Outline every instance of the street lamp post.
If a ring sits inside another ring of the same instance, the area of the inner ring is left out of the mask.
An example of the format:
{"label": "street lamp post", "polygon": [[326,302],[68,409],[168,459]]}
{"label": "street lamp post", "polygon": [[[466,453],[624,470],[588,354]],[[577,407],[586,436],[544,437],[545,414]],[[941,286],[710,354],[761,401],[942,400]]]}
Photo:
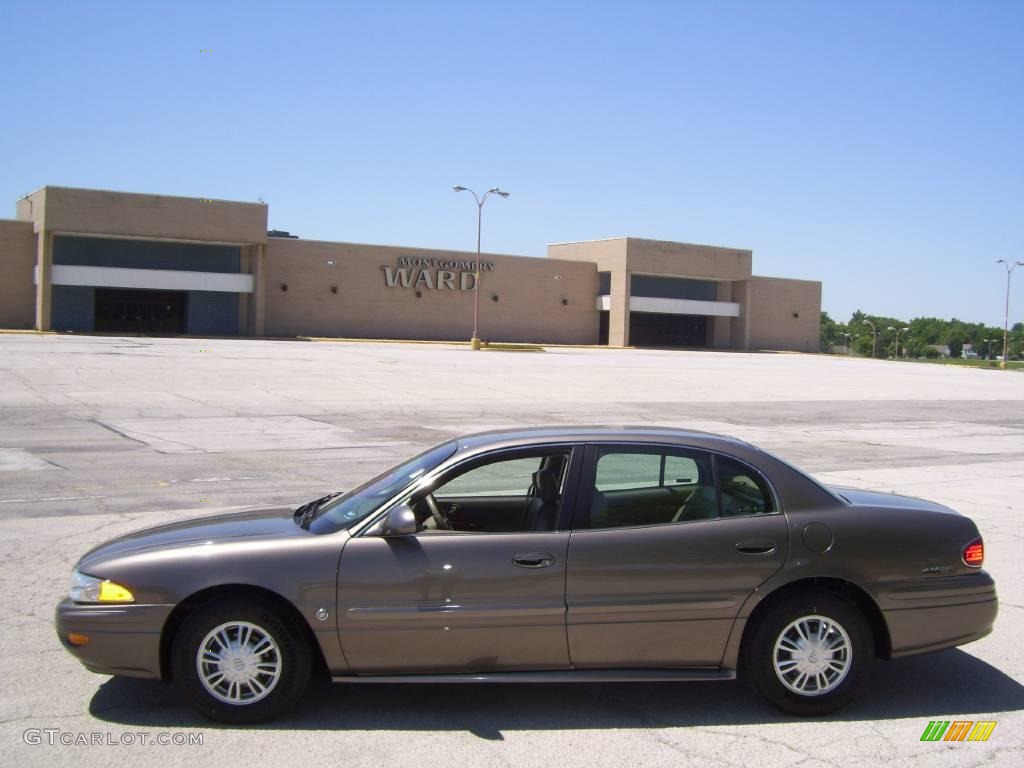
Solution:
{"label": "street lamp post", "polygon": [[476,202],[478,209],[477,241],[474,286],[474,325],[472,337],[470,341],[471,349],[480,350],[479,327],[479,303],[481,244],[482,210],[489,194],[496,194],[504,198],[508,197],[509,193],[501,190],[497,187],[493,187],[480,196],[473,190],[463,186],[453,186],[454,192],[470,191]]}
{"label": "street lamp post", "polygon": [[900,350],[899,341],[900,334],[909,331],[909,328],[906,327],[898,329],[891,326],[886,329],[890,332],[896,332],[896,338],[895,353],[894,358],[898,359]]}
{"label": "street lamp post", "polygon": [[872,358],[876,358],[877,336],[877,330],[873,322],[869,320],[865,319],[861,322],[871,327],[872,335]]}
{"label": "street lamp post", "polygon": [[1013,270],[1018,266],[1024,266],[1024,262],[1018,261],[1012,265],[1004,259],[998,259],[995,263],[1002,263],[1006,269],[1007,273],[1006,300],[1005,298],[1004,323],[1003,354],[1000,367],[1004,369],[1007,367],[1008,355],[1008,318],[1011,278]]}

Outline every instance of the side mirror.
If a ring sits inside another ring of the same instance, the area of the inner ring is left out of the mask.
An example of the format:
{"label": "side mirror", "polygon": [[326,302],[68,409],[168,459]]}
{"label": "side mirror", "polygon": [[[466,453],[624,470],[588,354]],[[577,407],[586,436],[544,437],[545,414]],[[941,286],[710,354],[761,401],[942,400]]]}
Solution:
{"label": "side mirror", "polygon": [[379,535],[385,537],[407,536],[417,532],[418,527],[415,514],[408,504],[400,504],[389,511],[379,528]]}

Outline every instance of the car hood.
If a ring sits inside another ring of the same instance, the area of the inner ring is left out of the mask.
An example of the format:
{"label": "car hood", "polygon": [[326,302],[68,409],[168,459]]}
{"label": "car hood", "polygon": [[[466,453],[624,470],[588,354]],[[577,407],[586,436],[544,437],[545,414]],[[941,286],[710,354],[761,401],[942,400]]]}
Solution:
{"label": "car hood", "polygon": [[922,510],[954,514],[959,514],[955,510],[940,504],[919,498],[889,493],[837,486],[828,486],[829,490],[848,500],[853,506],[887,507],[898,509],[907,509]]}
{"label": "car hood", "polygon": [[89,551],[79,560],[78,567],[87,571],[89,564],[115,557],[151,550],[239,539],[307,537],[313,535],[298,526],[293,519],[294,510],[291,506],[254,509],[185,520],[144,529],[123,535],[107,541]]}

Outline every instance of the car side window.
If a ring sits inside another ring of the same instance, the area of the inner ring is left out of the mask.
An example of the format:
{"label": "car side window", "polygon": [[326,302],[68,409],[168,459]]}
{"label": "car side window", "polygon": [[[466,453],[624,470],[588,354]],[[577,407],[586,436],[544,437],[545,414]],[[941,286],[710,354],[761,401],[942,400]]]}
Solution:
{"label": "car side window", "polygon": [[716,458],[719,484],[719,492],[722,517],[754,515],[775,512],[773,497],[765,481],[759,473],[739,462],[724,456],[720,456]]}
{"label": "car side window", "polygon": [[513,496],[524,498],[528,495],[532,482],[532,474],[539,469],[540,459],[535,457],[495,462],[474,468],[454,478],[437,490],[437,495],[456,496]]}
{"label": "car side window", "polygon": [[650,450],[610,447],[598,449],[595,468],[594,487],[586,527],[601,528],[663,524],[718,517],[718,504],[709,455],[702,452],[683,449]]}
{"label": "car side window", "polygon": [[414,500],[413,509],[423,533],[493,533],[554,531],[557,522],[571,451],[559,449],[522,456],[497,458],[455,472],[442,480],[431,493]]}
{"label": "car side window", "polygon": [[622,491],[655,487],[659,486],[660,464],[661,458],[659,454],[635,453],[609,453],[598,456],[597,470],[595,485],[600,492],[615,491]]}

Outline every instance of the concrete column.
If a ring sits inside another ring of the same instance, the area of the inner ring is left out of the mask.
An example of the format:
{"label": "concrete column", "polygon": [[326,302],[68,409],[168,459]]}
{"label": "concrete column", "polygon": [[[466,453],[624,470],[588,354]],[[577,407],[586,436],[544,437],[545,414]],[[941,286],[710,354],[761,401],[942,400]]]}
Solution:
{"label": "concrete column", "polygon": [[51,272],[53,253],[53,234],[46,230],[41,230],[37,235],[37,257],[36,261],[37,271],[35,329],[42,331],[51,330],[52,307],[52,293]]}
{"label": "concrete column", "polygon": [[750,301],[750,281],[736,281],[732,287],[733,301],[740,303],[740,315],[732,320],[731,344],[733,349],[750,350],[750,316],[751,312]]}
{"label": "concrete column", "polygon": [[[709,347],[717,349],[729,349],[732,345],[732,317],[714,317],[709,324]],[[717,285],[716,301],[727,302],[733,301],[732,294],[732,284],[728,281],[720,281]]]}
{"label": "concrete column", "polygon": [[250,314],[250,320],[248,329],[249,335],[258,336],[264,335],[265,321],[265,244],[257,244],[252,247],[250,258],[250,271],[254,278],[253,292],[250,296],[249,302]]}
{"label": "concrete column", "polygon": [[[252,294],[240,293],[238,303],[237,333],[240,334],[249,334],[249,320],[251,311]],[[251,273],[250,267],[252,259],[253,246],[245,246],[240,248],[240,256],[239,273]]]}
{"label": "concrete column", "polygon": [[609,327],[608,342],[609,346],[628,346],[630,333],[630,294],[631,274],[627,269],[610,271],[610,296],[611,306],[609,314]]}

